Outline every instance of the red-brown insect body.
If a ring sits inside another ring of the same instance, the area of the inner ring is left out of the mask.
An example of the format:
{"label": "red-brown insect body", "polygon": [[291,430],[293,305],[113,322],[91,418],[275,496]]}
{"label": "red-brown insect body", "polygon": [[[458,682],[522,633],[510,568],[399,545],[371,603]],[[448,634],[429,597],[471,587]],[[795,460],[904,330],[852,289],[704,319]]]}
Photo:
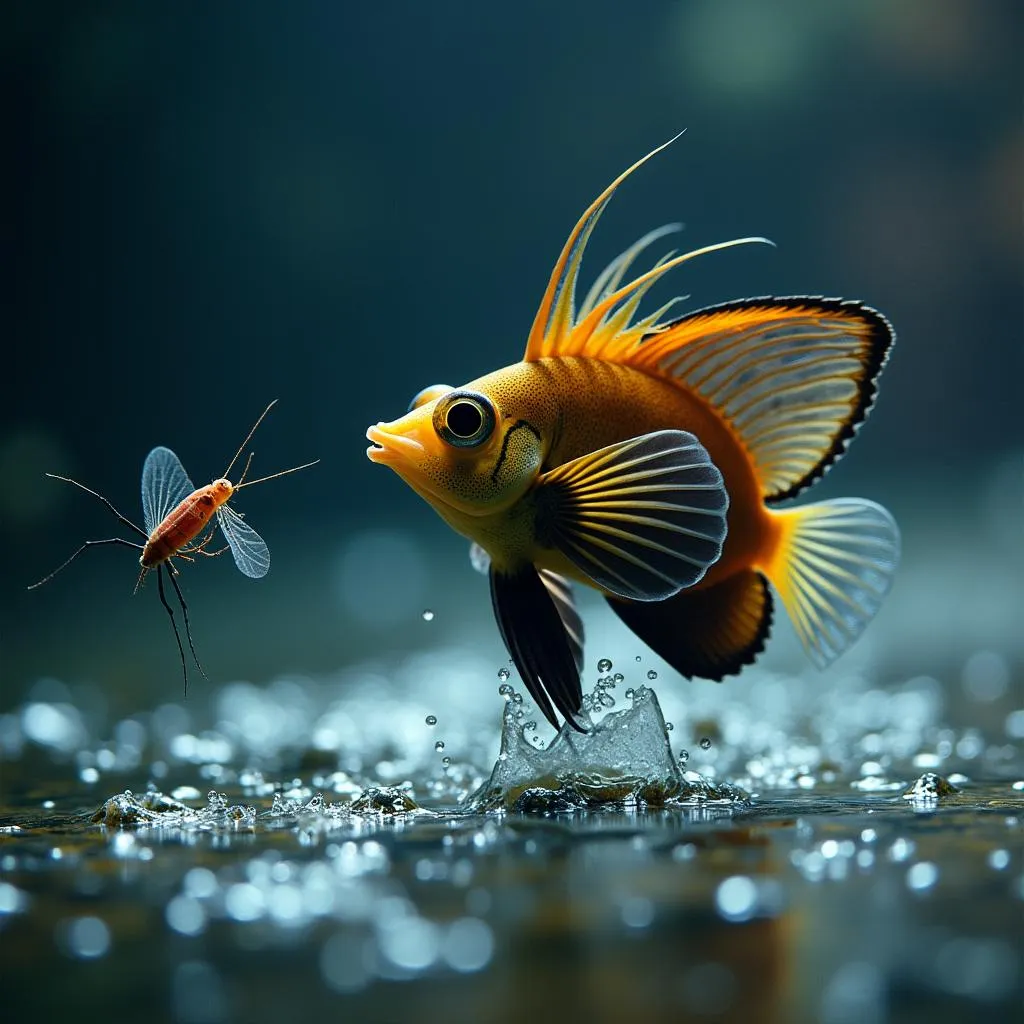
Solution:
{"label": "red-brown insect body", "polygon": [[220,479],[194,491],[180,502],[152,531],[140,557],[140,565],[145,569],[152,569],[171,558],[192,541],[208,526],[217,510],[230,499],[235,488],[228,479]]}

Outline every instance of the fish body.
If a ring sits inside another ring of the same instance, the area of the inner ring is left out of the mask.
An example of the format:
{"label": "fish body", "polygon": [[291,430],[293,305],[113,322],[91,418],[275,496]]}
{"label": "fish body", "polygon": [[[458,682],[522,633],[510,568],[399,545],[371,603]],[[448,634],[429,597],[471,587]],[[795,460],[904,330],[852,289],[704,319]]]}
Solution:
{"label": "fish body", "polygon": [[[465,384],[464,390],[490,396],[502,410],[505,423],[521,425],[508,441],[498,436],[484,457],[498,478],[511,471],[506,464],[520,453],[519,440],[538,451],[529,461],[552,469],[615,443],[660,430],[679,429],[697,435],[724,476],[730,497],[728,536],[722,556],[708,571],[713,578],[750,558],[772,528],[750,466],[732,432],[706,404],[669,381],[625,365],[582,357],[549,357],[533,362],[519,362]],[[558,550],[541,544],[536,525],[537,508],[530,490],[492,511],[473,506],[468,509],[452,504],[448,493],[407,477],[451,527],[486,550],[495,566],[508,571],[528,562],[592,586],[594,582]],[[426,450],[432,443],[433,428],[427,410],[422,414],[419,432],[405,425],[405,438],[421,437]],[[387,462],[387,454],[373,449],[371,457]]]}
{"label": "fish body", "polygon": [[556,710],[576,729],[581,697],[582,626],[573,606],[568,579],[596,588],[628,626],[684,675],[721,679],[757,658],[771,629],[773,585],[814,662],[825,666],[856,639],[879,608],[898,562],[899,534],[886,510],[868,500],[846,499],[782,510],[771,507],[810,486],[841,454],[874,400],[876,381],[894,337],[886,318],[862,303],[806,296],[746,299],[664,320],[668,306],[638,320],[636,311],[644,294],[663,274],[699,254],[758,239],[744,239],[665,258],[629,282],[626,274],[644,248],[671,229],[650,232],[603,271],[578,309],[574,296],[582,255],[594,225],[617,186],[651,154],[610,185],[582,216],[562,251],[537,314],[523,360],[453,389],[437,385],[419,393],[405,417],[369,428],[370,459],[390,466],[452,526],[486,553],[496,616],[503,639],[540,709],[557,726]]}

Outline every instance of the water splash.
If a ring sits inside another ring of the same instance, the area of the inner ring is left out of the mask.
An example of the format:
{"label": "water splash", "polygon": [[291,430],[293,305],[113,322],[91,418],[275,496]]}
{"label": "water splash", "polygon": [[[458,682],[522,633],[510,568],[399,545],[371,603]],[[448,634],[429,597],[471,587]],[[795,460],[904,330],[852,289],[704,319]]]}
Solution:
{"label": "water splash", "polygon": [[629,692],[630,707],[608,714],[582,734],[565,725],[545,750],[528,741],[521,723],[522,709],[514,698],[505,705],[500,753],[489,778],[468,802],[475,812],[499,809],[533,813],[549,813],[606,807],[658,807],[709,802],[742,803],[747,799],[744,792],[728,784],[712,783],[695,772],[683,770],[673,752],[656,693],[643,685]]}

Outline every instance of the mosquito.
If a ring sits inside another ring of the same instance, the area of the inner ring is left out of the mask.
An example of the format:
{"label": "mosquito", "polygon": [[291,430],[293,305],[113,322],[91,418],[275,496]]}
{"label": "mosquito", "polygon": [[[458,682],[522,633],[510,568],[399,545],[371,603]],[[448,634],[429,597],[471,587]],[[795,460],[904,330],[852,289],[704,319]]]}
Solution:
{"label": "mosquito", "polygon": [[[251,451],[237,485],[227,479],[260,424],[276,403],[276,399],[270,403],[256,421],[221,477],[202,487],[195,488],[177,455],[167,447],[156,447],[147,455],[142,469],[141,488],[144,530],[118,511],[108,499],[78,481],[48,472],[47,476],[73,485],[100,500],[122,524],[143,539],[142,543],[118,537],[85,541],[59,568],[29,587],[30,591],[50,581],[88,548],[115,544],[140,551],[140,572],[133,592],[137,592],[150,572],[156,571],[160,600],[169,617],[179,650],[186,693],[188,681],[186,660],[175,614],[165,592],[164,575],[168,576],[181,609],[186,637],[193,660],[205,679],[206,675],[195,651],[186,602],[177,579],[180,571],[173,559],[193,562],[196,556],[217,557],[230,549],[240,572],[254,580],[266,576],[270,566],[270,550],[260,535],[228,503],[239,490],[312,467],[319,459],[253,480],[246,480],[253,456]],[[215,551],[207,550],[215,534],[214,519],[228,545]]]}

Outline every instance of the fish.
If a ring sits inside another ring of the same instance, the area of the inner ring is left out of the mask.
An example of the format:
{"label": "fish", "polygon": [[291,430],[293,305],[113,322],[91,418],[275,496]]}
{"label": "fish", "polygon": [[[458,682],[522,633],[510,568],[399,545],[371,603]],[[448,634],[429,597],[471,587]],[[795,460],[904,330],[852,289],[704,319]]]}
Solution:
{"label": "fish", "polygon": [[622,183],[670,143],[663,144],[625,170],[587,208],[568,237],[547,284],[521,360],[457,387],[433,385],[416,394],[404,416],[369,427],[367,458],[391,469],[473,546],[473,562],[488,573],[492,604],[501,638],[538,708],[554,727],[589,728],[581,709],[583,630],[571,588],[578,583],[598,591],[632,632],[684,677],[721,681],[754,662],[771,633],[775,594],[780,599],[811,662],[823,669],[856,642],[882,605],[899,563],[900,535],[895,519],[881,504],[857,497],[779,508],[811,486],[842,456],[871,408],[896,336],[886,316],[860,301],[810,296],[746,298],[671,316],[678,298],[641,317],[640,303],[655,282],[691,259],[735,246],[771,242],[761,237],[740,238],[662,257],[649,270],[630,276],[640,255],[679,226],[670,224],[640,238],[600,272],[578,307],[576,294],[583,254],[599,218]]}

